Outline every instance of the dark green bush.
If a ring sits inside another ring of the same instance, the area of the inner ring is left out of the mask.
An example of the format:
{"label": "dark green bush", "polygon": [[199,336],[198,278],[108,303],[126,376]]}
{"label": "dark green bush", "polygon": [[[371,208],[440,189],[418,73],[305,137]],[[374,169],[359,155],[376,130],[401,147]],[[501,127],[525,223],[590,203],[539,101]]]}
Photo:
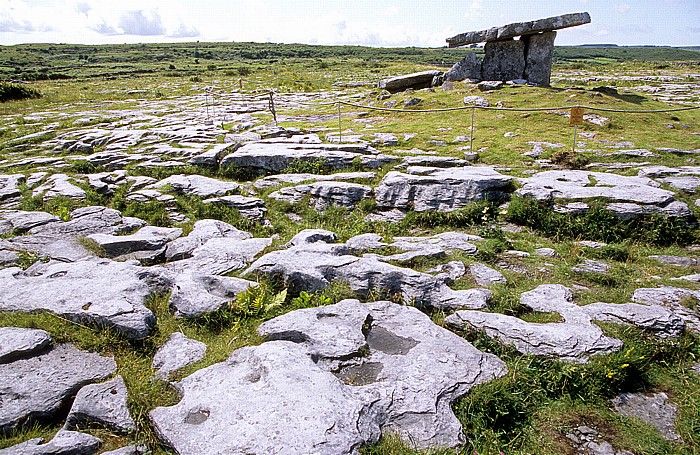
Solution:
{"label": "dark green bush", "polygon": [[21,84],[17,84],[2,82],[0,82],[0,102],[1,102],[39,98],[43,95],[38,90]]}

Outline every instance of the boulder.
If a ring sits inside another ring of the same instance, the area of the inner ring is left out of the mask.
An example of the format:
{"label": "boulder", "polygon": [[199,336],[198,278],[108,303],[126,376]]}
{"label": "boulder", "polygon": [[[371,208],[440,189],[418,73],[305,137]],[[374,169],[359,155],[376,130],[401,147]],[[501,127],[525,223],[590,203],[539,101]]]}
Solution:
{"label": "boulder", "polygon": [[258,283],[239,278],[202,274],[195,269],[191,273],[183,272],[175,278],[169,302],[169,306],[174,310],[176,318],[196,318],[208,313],[215,312],[236,299],[237,295]]}
{"label": "boulder", "polygon": [[445,81],[452,81],[477,80],[481,80],[482,63],[475,53],[471,52],[460,61],[454,64],[450,70],[446,72],[444,77]]}
{"label": "boulder", "polygon": [[81,188],[77,186],[70,181],[70,177],[64,174],[53,174],[41,186],[34,188],[32,195],[35,197],[40,195],[44,201],[45,201],[59,197],[65,197],[70,199],[83,200],[87,198],[87,193]]}
{"label": "boulder", "polygon": [[294,311],[262,324],[257,331],[270,340],[288,340],[304,346],[311,358],[317,359],[317,365],[339,377],[359,398],[380,396],[380,401],[366,402],[377,410],[382,418],[379,423],[384,434],[396,434],[416,448],[456,447],[466,442],[459,422],[451,411],[451,404],[469,391],[473,386],[499,377],[506,373],[506,365],[494,356],[480,352],[463,339],[434,324],[429,317],[414,308],[386,302],[361,303],[356,300],[345,300],[335,305]]}
{"label": "boulder", "polygon": [[217,275],[223,275],[233,271],[243,269],[260,253],[272,243],[272,238],[252,238],[240,240],[234,237],[216,237],[208,240],[202,245],[192,250],[190,258],[169,263],[163,266],[168,273],[175,274]]}
{"label": "boulder", "polygon": [[166,382],[169,378],[171,373],[194,363],[202,359],[206,352],[206,345],[202,342],[190,339],[180,332],[176,332],[171,334],[167,342],[158,349],[153,359],[152,368],[156,370],[156,376]]}
{"label": "boulder", "polygon": [[492,168],[470,166],[466,167],[446,169],[418,167],[409,167],[407,173],[392,171],[387,173],[375,190],[375,197],[379,208],[384,210],[394,208],[405,210],[413,209],[418,212],[430,210],[449,212],[462,208],[469,204],[487,199],[502,199],[509,193],[512,179],[499,173]]}
{"label": "boulder", "polygon": [[58,431],[51,441],[45,444],[43,438],[35,438],[5,449],[0,449],[0,455],[92,455],[96,454],[103,442],[98,438],[88,434],[73,431],[63,430]]}
{"label": "boulder", "polygon": [[354,183],[326,181],[309,184],[283,188],[270,194],[269,197],[291,203],[297,203],[302,201],[304,197],[309,196],[312,206],[318,211],[324,211],[331,207],[336,206],[349,208],[353,208],[361,201],[365,199],[371,198],[372,190],[370,187]]}
{"label": "boulder", "polygon": [[0,270],[0,311],[15,311],[26,312],[45,310],[79,323],[88,323],[113,328],[128,338],[141,339],[147,337],[155,323],[155,318],[152,312],[143,305],[145,300],[152,292],[169,290],[170,282],[157,270],[144,268],[128,263],[120,263],[109,260],[92,258],[71,263],[50,263],[42,275],[30,276],[17,267]]}
{"label": "boulder", "polygon": [[650,305],[660,305],[668,308],[683,319],[689,329],[700,333],[700,315],[697,310],[693,310],[692,307],[697,306],[697,302],[700,301],[700,291],[668,286],[661,286],[657,288],[642,288],[635,290],[632,299],[635,302]]}
{"label": "boulder", "polygon": [[247,347],[236,350],[227,361],[199,370],[176,384],[183,398],[174,406],[157,408],[149,413],[156,431],[165,443],[181,454],[208,453],[241,453],[262,455],[270,453],[336,455],[357,455],[359,446],[376,442],[379,437],[379,428],[374,410],[359,398],[338,379],[314,363],[303,347],[287,341],[271,341],[258,346]]}
{"label": "boulder", "polygon": [[31,358],[17,360],[8,364],[0,364],[0,382],[3,386],[3,405],[0,409],[0,434],[16,429],[21,425],[49,421],[67,404],[69,399],[83,386],[93,382],[103,380],[116,371],[115,360],[79,350],[71,345],[59,345],[46,352]]}
{"label": "boulder", "polygon": [[224,181],[199,175],[184,175],[180,174],[170,176],[156,183],[147,186],[146,189],[154,189],[159,190],[169,186],[176,194],[196,196],[202,198],[208,198],[238,193],[240,185],[234,182]]}
{"label": "boulder", "polygon": [[424,88],[431,87],[434,78],[443,74],[442,72],[437,70],[424,71],[380,80],[377,87],[393,93],[401,92],[410,88],[415,90]]}
{"label": "boulder", "polygon": [[49,333],[43,330],[36,329],[9,327],[0,327],[0,364],[7,363],[22,358],[30,357],[43,350],[51,344],[51,337]]}
{"label": "boulder", "polygon": [[505,81],[522,78],[525,71],[525,43],[520,40],[505,40],[503,41],[491,41],[487,42],[484,48],[485,55],[482,66],[481,80],[492,81]]}
{"label": "boulder", "polygon": [[55,222],[43,223],[29,229],[27,233],[32,235],[51,238],[53,240],[65,239],[67,237],[84,237],[91,234],[124,234],[133,231],[146,225],[145,221],[135,218],[123,217],[119,211],[99,206],[90,206],[77,209],[71,212],[68,222]]}
{"label": "boulder", "polygon": [[305,245],[321,242],[330,244],[334,243],[338,240],[338,236],[333,232],[322,229],[304,229],[295,235],[286,245],[287,247]]}
{"label": "boulder", "polygon": [[194,250],[213,238],[231,238],[241,240],[252,238],[252,234],[242,231],[227,223],[217,220],[205,219],[195,222],[192,231],[185,237],[180,237],[168,243],[166,251],[166,260],[171,261],[185,259],[191,257]]}
{"label": "boulder", "polygon": [[495,284],[506,284],[507,282],[505,277],[500,272],[480,263],[470,265],[470,272],[478,286],[489,286]]}
{"label": "boulder", "polygon": [[113,379],[103,383],[84,386],[78,392],[68,415],[64,428],[68,430],[77,430],[82,424],[96,423],[110,430],[123,433],[129,433],[135,431],[136,425],[129,412],[127,402],[127,390],[123,378],[118,375]]}
{"label": "boulder", "polygon": [[633,325],[653,334],[661,338],[672,338],[680,336],[683,332],[685,328],[685,322],[682,318],[663,306],[657,305],[643,305],[631,303],[622,304],[594,303],[579,307],[593,319],[599,321],[610,322]]}
{"label": "boulder", "polygon": [[13,210],[11,211],[4,211],[0,212],[0,235],[12,234],[17,235],[23,234],[36,227],[62,220],[59,217],[45,212],[30,212]]}

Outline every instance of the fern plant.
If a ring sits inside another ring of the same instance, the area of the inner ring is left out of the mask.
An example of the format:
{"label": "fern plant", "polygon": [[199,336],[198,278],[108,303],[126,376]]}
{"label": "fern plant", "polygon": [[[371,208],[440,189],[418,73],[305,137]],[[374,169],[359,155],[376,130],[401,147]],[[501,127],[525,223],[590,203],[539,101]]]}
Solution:
{"label": "fern plant", "polygon": [[231,303],[231,310],[237,315],[243,317],[257,317],[264,316],[269,313],[282,307],[286,299],[287,293],[286,289],[278,293],[274,293],[274,290],[267,284],[263,282],[255,286],[250,287],[238,295],[236,301]]}

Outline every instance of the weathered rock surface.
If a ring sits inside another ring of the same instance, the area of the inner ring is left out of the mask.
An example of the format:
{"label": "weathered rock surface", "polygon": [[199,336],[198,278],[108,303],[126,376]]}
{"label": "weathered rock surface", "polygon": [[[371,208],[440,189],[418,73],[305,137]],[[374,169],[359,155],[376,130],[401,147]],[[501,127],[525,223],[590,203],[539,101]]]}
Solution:
{"label": "weathered rock surface", "polygon": [[603,439],[597,430],[584,425],[580,425],[565,435],[574,445],[577,454],[586,455],[633,455],[632,453],[624,450],[617,450],[608,442]]}
{"label": "weathered rock surface", "polygon": [[482,64],[480,59],[479,59],[474,52],[470,53],[460,61],[454,64],[450,70],[445,73],[444,77],[445,81],[463,81],[468,79],[473,80],[481,80],[481,72]]}
{"label": "weathered rock surface", "polygon": [[185,237],[180,237],[174,240],[167,245],[166,254],[166,260],[171,261],[185,259],[191,257],[194,250],[213,238],[231,238],[241,240],[252,238],[252,234],[242,231],[227,223],[217,220],[205,219],[200,220],[195,223],[191,232]]}
{"label": "weathered rock surface", "polygon": [[232,271],[243,269],[261,252],[272,243],[272,238],[255,238],[241,239],[234,237],[216,237],[208,240],[198,247],[192,250],[190,258],[169,263],[163,266],[168,272],[178,274],[188,273],[198,275],[223,275]]}
{"label": "weathered rock surface", "polygon": [[176,406],[157,408],[150,413],[155,429],[163,440],[180,454],[201,453],[293,454],[346,455],[356,454],[361,445],[378,441],[379,429],[373,409],[357,398],[347,386],[313,362],[303,347],[286,341],[271,341],[258,346],[241,348],[235,351],[227,361],[200,370],[176,384],[183,398]]}
{"label": "weathered rock surface", "polygon": [[168,186],[177,194],[190,195],[202,198],[209,198],[219,196],[224,196],[230,194],[237,193],[239,189],[239,185],[234,182],[229,182],[198,175],[173,175],[158,182],[148,186],[147,189],[161,189]]}
{"label": "weathered rock surface", "polygon": [[129,412],[127,404],[127,391],[124,381],[121,376],[117,376],[113,379],[103,383],[84,386],[78,392],[68,415],[64,428],[68,430],[76,430],[82,425],[88,423],[97,423],[112,431],[127,433],[136,430],[136,425]]}
{"label": "weathered rock surface", "polygon": [[70,219],[66,222],[56,222],[44,223],[28,229],[27,233],[35,236],[48,237],[54,240],[69,237],[83,237],[92,234],[124,234],[142,227],[146,225],[145,221],[135,218],[127,217],[123,217],[120,212],[116,210],[98,206],[90,206],[74,210],[70,215]]}
{"label": "weathered rock surface", "polygon": [[153,313],[144,306],[144,301],[153,291],[169,289],[170,283],[158,271],[146,269],[132,264],[92,258],[72,263],[50,263],[42,275],[30,276],[17,267],[0,270],[0,310],[28,312],[39,310],[49,311],[76,322],[89,323],[113,328],[130,338],[140,339],[148,336],[155,321]]}
{"label": "weathered rock surface", "polygon": [[404,157],[400,165],[401,167],[420,166],[424,167],[443,168],[463,167],[469,165],[468,161],[452,157],[435,156],[427,155],[428,156],[419,155],[417,156],[410,156]]}
{"label": "weathered rock surface", "polygon": [[240,215],[246,218],[257,221],[263,221],[267,211],[265,203],[262,199],[238,195],[228,195],[204,200],[203,202],[207,204],[215,204],[230,207],[236,209]]}
{"label": "weathered rock surface", "polygon": [[700,301],[700,291],[696,291],[682,288],[666,286],[662,286],[658,288],[641,288],[634,291],[632,301],[650,305],[661,305],[670,309],[677,315],[684,319],[689,329],[700,333],[700,314],[697,309],[692,309],[693,307],[697,308],[696,302]]}
{"label": "weathered rock surface", "polygon": [[483,264],[477,263],[470,266],[470,272],[478,286],[489,286],[495,284],[506,284],[506,279],[500,272]]}
{"label": "weathered rock surface", "polygon": [[143,445],[133,445],[125,447],[112,451],[107,452],[103,452],[102,455],[144,455],[148,453],[148,448]]}
{"label": "weathered rock surface", "polygon": [[643,305],[631,303],[623,304],[595,303],[580,307],[582,311],[589,315],[593,319],[600,321],[613,322],[633,325],[662,338],[678,337],[682,334],[685,328],[685,321],[680,317],[665,307],[658,305]]}
{"label": "weathered rock surface", "polygon": [[[377,151],[368,145],[360,144],[299,144],[277,143],[260,143],[245,144],[235,152],[224,157],[220,165],[223,169],[234,166],[259,174],[278,174],[296,160],[323,160],[325,165],[332,169],[337,169],[350,167],[355,159],[359,159],[365,155],[378,155]],[[386,162],[377,165],[385,164]]]}
{"label": "weathered rock surface", "polygon": [[345,300],[337,304],[320,308],[300,310],[278,317],[260,326],[259,333],[271,340],[285,340],[301,343],[326,371],[331,371],[354,391],[375,392],[364,396],[381,397],[378,402],[366,402],[380,412],[382,432],[398,434],[406,441],[419,448],[436,447],[453,447],[465,443],[460,424],[449,405],[475,385],[502,376],[506,371],[505,365],[494,356],[480,352],[463,339],[437,326],[425,315],[414,308],[383,302],[363,304],[355,300]]}
{"label": "weathered rock surface", "polygon": [[469,167],[443,169],[419,167],[409,167],[407,173],[402,173],[394,171],[389,172],[375,189],[375,194],[377,205],[380,209],[389,209],[393,208],[406,209],[411,208],[416,211],[436,210],[446,212],[457,210],[471,203],[486,199],[501,199],[508,193],[512,179],[499,173],[491,167]]}
{"label": "weathered rock surface", "polygon": [[298,233],[287,243],[286,247],[306,245],[320,242],[332,244],[338,240],[338,236],[333,232],[323,229],[304,229]]}
{"label": "weathered rock surface", "polygon": [[398,76],[386,79],[380,80],[378,84],[378,88],[386,90],[392,93],[400,92],[410,88],[415,89],[419,89],[426,88],[431,86],[435,77],[443,74],[439,71],[435,70],[430,70],[411,74]]}
{"label": "weathered rock surface", "polygon": [[44,201],[50,200],[60,196],[72,199],[81,200],[86,199],[87,195],[85,191],[71,182],[70,177],[64,174],[54,174],[47,179],[45,183],[33,190],[33,196],[41,196]]}
{"label": "weathered rock surface", "polygon": [[254,187],[259,190],[263,190],[288,183],[295,184],[312,181],[348,181],[372,179],[376,176],[376,172],[343,172],[326,175],[314,174],[284,174],[272,175],[258,179],[254,184]]}
{"label": "weathered rock surface", "polygon": [[544,86],[550,86],[551,73],[554,45],[557,33],[553,31],[549,31],[539,34],[527,35],[522,38],[526,43],[526,50],[525,67],[523,76],[529,83]]}
{"label": "weathered rock surface", "polygon": [[648,396],[640,393],[622,393],[612,400],[613,405],[618,412],[626,416],[639,418],[654,426],[666,439],[678,442],[682,442],[680,437],[675,430],[675,421],[678,411],[676,406],[668,401],[668,396],[664,393],[660,393],[652,394]]}
{"label": "weathered rock surface", "polygon": [[488,41],[503,40],[523,35],[527,35],[561,29],[590,23],[591,19],[589,13],[573,13],[559,16],[546,18],[528,22],[514,23],[499,27],[495,27],[487,30],[465,33],[447,39],[450,48]]}
{"label": "weathered rock surface", "polygon": [[79,350],[71,345],[58,345],[45,353],[26,359],[20,359],[8,364],[0,364],[0,389],[3,405],[0,409],[0,434],[16,428],[21,424],[46,421],[51,418],[65,405],[67,400],[83,386],[96,381],[103,380],[116,371],[116,362],[112,359]]}
{"label": "weathered rock surface", "polygon": [[676,266],[681,267],[692,267],[697,266],[700,262],[698,258],[692,257],[688,257],[668,255],[652,255],[648,257],[657,261],[663,264]]}
{"label": "weathered rock surface", "polygon": [[108,234],[91,234],[86,237],[95,243],[109,257],[115,257],[139,251],[147,251],[158,250],[165,247],[167,243],[180,237],[182,233],[182,228],[171,228],[148,226],[142,228],[134,234],[117,236]]}
{"label": "weathered rock surface", "polygon": [[311,203],[317,211],[323,211],[331,207],[336,206],[352,208],[358,204],[362,200],[370,198],[373,190],[367,186],[354,183],[342,182],[324,181],[310,184],[283,188],[270,194],[271,198],[292,203],[298,203],[306,196],[310,196]]}
{"label": "weathered rock surface", "polygon": [[337,279],[347,282],[352,290],[365,299],[370,292],[380,291],[390,296],[401,296],[405,302],[411,302],[418,307],[445,309],[468,308],[485,308],[491,296],[488,291],[481,289],[453,291],[441,280],[427,274],[385,263],[374,257],[358,257],[350,255],[348,249],[343,245],[320,243],[314,243],[309,245],[302,245],[266,254],[256,261],[245,271],[243,276],[269,275],[282,277],[292,294],[302,291],[312,292],[321,290]]}
{"label": "weathered rock surface", "polygon": [[584,262],[572,268],[572,271],[576,273],[588,273],[602,275],[606,274],[613,268],[610,265],[599,261],[590,260],[586,259]]}
{"label": "weathered rock surface", "polygon": [[485,56],[482,65],[482,69],[481,80],[505,81],[522,78],[525,71],[525,42],[520,40],[514,40],[495,41],[491,41],[487,42],[484,48]]}
{"label": "weathered rock surface", "polygon": [[7,363],[22,358],[29,357],[49,346],[51,342],[51,337],[49,333],[43,330],[11,327],[0,327],[0,364]]}
{"label": "weathered rock surface", "polygon": [[0,455],[91,455],[96,454],[103,442],[98,438],[88,434],[65,430],[59,430],[50,442],[43,444],[43,438],[35,438],[5,449],[0,449]]}
{"label": "weathered rock surface", "polygon": [[228,303],[236,300],[237,295],[252,286],[256,286],[258,283],[238,278],[205,274],[199,274],[196,269],[189,273],[185,272],[175,278],[169,302],[169,306],[175,311],[175,316],[185,318],[195,318],[207,313],[215,312]]}
{"label": "weathered rock surface", "polygon": [[0,214],[0,234],[14,234],[16,235],[23,234],[33,228],[61,220],[58,217],[44,212],[10,211],[2,211]]}
{"label": "weathered rock surface", "polygon": [[18,186],[27,179],[23,174],[12,174],[10,175],[0,175],[0,201],[4,201],[10,199],[21,198],[22,194]]}
{"label": "weathered rock surface", "polygon": [[152,368],[157,370],[156,376],[161,379],[167,381],[171,373],[185,367],[202,359],[206,352],[206,345],[202,342],[190,339],[180,332],[176,332],[171,335],[166,343],[158,349],[153,359]]}

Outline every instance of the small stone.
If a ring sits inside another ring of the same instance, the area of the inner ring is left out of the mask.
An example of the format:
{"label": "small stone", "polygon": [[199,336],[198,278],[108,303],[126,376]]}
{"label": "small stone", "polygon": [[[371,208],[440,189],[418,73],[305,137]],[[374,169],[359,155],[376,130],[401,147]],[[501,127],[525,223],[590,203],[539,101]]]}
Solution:
{"label": "small stone", "polygon": [[579,273],[607,274],[610,269],[612,269],[612,266],[598,261],[589,260],[585,260],[584,263],[580,264],[570,269],[574,272]]}
{"label": "small stone", "polygon": [[185,367],[202,359],[206,352],[206,345],[201,342],[187,338],[184,334],[177,332],[171,335],[166,343],[158,349],[153,359],[152,368],[157,370],[156,376],[165,381],[169,380],[171,373]]}
{"label": "small stone", "polygon": [[136,426],[129,412],[127,404],[127,389],[121,376],[117,376],[113,379],[100,384],[93,384],[81,388],[76,397],[65,424],[64,429],[75,430],[85,423],[94,422],[102,424],[105,428],[119,432],[129,433],[135,430]]}
{"label": "small stone", "polygon": [[8,363],[17,359],[29,357],[49,346],[51,342],[51,337],[49,333],[43,330],[35,329],[8,327],[0,327],[0,364],[4,363]]}
{"label": "small stone", "polygon": [[553,249],[549,248],[539,248],[535,250],[535,254],[539,256],[552,258],[558,256],[557,252]]}
{"label": "small stone", "polygon": [[489,107],[490,105],[489,101],[486,98],[478,96],[466,96],[463,101],[465,105],[471,105],[481,107]]}
{"label": "small stone", "polygon": [[675,431],[675,421],[678,411],[676,406],[668,401],[668,396],[664,393],[659,393],[648,395],[637,393],[623,393],[611,401],[615,408],[620,413],[629,417],[636,417],[647,422],[655,427],[666,439],[677,442],[682,443],[680,436]]}
{"label": "small stone", "polygon": [[42,445],[43,438],[36,438],[5,449],[0,449],[0,455],[94,455],[99,449],[102,444],[100,439],[91,435],[62,429],[58,431],[51,441]]}
{"label": "small stone", "polygon": [[415,106],[422,102],[422,99],[413,97],[406,100],[405,100],[403,104],[405,108],[407,108]]}
{"label": "small stone", "polygon": [[470,265],[470,271],[478,286],[489,286],[495,284],[506,284],[507,282],[505,277],[499,272],[483,264],[478,263]]}
{"label": "small stone", "polygon": [[648,257],[657,261],[663,264],[676,266],[683,267],[690,267],[697,266],[699,263],[698,259],[693,257],[686,257],[667,255],[652,255]]}

